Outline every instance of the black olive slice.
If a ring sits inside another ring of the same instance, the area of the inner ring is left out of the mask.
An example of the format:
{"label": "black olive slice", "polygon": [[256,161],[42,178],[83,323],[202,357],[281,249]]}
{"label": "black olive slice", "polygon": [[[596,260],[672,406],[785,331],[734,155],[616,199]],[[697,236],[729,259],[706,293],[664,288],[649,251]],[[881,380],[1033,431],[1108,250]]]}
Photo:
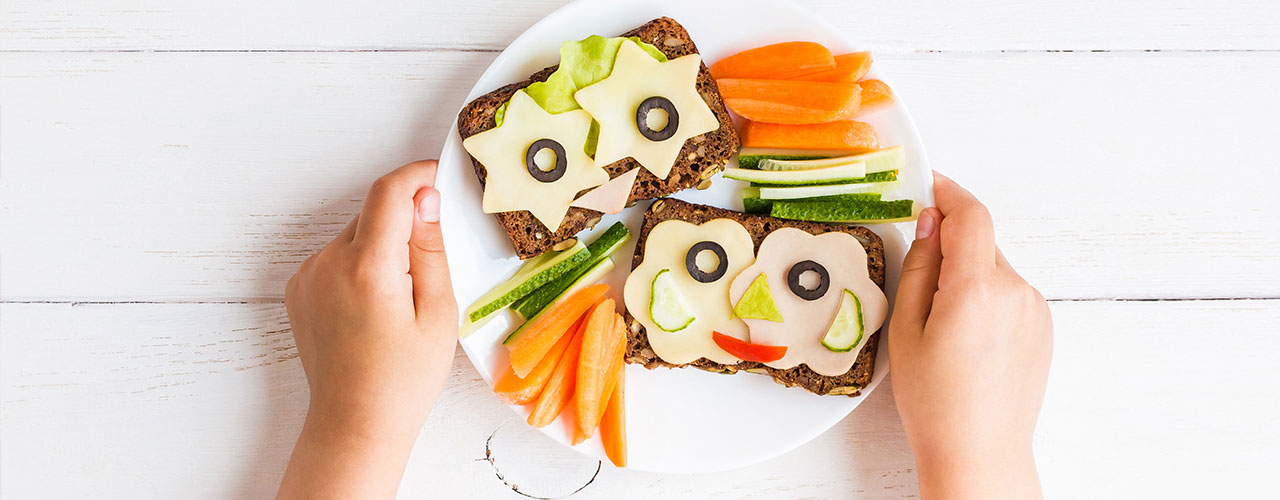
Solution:
{"label": "black olive slice", "polygon": [[[825,267],[811,260],[807,260],[798,263],[791,267],[787,275],[787,282],[789,287],[793,294],[805,300],[810,301],[816,300],[825,295],[830,286],[830,277],[828,272]],[[808,271],[815,271],[819,276],[819,281],[818,286],[812,289],[808,289],[801,285],[800,280],[801,275]]]}
{"label": "black olive slice", "polygon": [[[686,255],[686,268],[691,277],[697,281],[703,283],[711,283],[723,277],[727,271],[728,260],[727,255],[723,247],[718,243],[711,241],[702,241],[693,245],[688,251]],[[710,272],[705,272],[697,266],[696,260],[698,255],[705,250],[709,250],[717,256],[718,264],[716,268]]]}
{"label": "black olive slice", "polygon": [[[679,114],[671,101],[663,97],[655,96],[643,100],[636,111],[636,124],[641,135],[650,140],[656,142],[663,141],[675,135],[679,125]],[[647,121],[648,113],[656,108],[666,111],[668,118],[664,128],[656,131],[649,128]]]}
{"label": "black olive slice", "polygon": [[[544,138],[533,142],[527,150],[525,156],[526,168],[530,175],[540,182],[549,183],[557,181],[565,174],[567,167],[566,151],[562,145],[555,140]],[[555,163],[553,168],[549,170],[544,170],[535,163],[535,155],[544,149],[551,149],[555,156]]]}

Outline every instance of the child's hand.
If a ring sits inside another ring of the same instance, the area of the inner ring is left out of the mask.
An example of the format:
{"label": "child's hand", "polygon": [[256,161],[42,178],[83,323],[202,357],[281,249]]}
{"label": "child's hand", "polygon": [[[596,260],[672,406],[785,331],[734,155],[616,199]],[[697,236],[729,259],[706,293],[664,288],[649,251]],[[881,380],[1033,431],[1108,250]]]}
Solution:
{"label": "child's hand", "polygon": [[433,160],[409,164],[375,181],[360,214],[325,248],[305,261],[286,287],[286,304],[298,350],[311,391],[307,418],[280,491],[280,496],[366,498],[393,497],[413,443],[447,376],[456,345],[457,307],[452,292],[439,223],[440,193],[433,188],[437,164]]}
{"label": "child's hand", "polygon": [[889,333],[889,350],[896,403],[917,461],[923,498],[1031,498],[1041,496],[1031,449],[1032,436],[1044,395],[1052,349],[1052,320],[1044,298],[1015,272],[995,245],[993,225],[987,209],[971,194],[944,176],[935,175],[936,207],[920,213],[916,238],[906,258]]}

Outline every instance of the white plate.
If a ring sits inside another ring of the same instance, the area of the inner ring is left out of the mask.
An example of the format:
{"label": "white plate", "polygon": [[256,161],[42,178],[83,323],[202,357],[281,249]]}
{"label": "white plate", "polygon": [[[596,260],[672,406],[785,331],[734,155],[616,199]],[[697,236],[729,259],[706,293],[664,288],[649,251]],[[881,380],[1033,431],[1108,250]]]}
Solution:
{"label": "white plate", "polygon": [[[630,468],[673,473],[703,473],[737,468],[763,461],[798,447],[827,430],[853,410],[883,380],[889,370],[886,343],[882,335],[872,382],[860,397],[817,396],[797,388],[783,388],[766,377],[752,374],[718,375],[695,369],[651,370],[627,365],[626,412]],[[525,31],[502,52],[478,80],[467,101],[557,63],[559,43],[592,35],[615,36],[660,16],[673,17],[689,31],[705,61],[712,62],[744,49],[781,41],[810,40],[824,44],[837,54],[858,49],[858,44],[815,15],[787,2],[768,0],[655,0],[609,1],[582,0],[559,9]],[[448,136],[441,157],[438,186],[447,202],[442,221],[457,301],[463,308],[511,273],[519,266],[509,241],[493,217],[481,212],[481,191],[455,126]],[[902,104],[863,117],[878,129],[881,145],[906,145],[908,165],[902,172],[903,195],[927,207],[932,205],[930,170],[915,126]],[[472,362],[490,386],[509,361],[500,341],[515,323],[503,315],[460,343]],[[690,190],[673,195],[678,199],[741,210],[738,181],[716,178],[713,187],[704,191]],[[890,304],[907,243],[897,225],[871,226],[886,242]],[[618,269],[607,279],[618,301],[633,251],[633,242],[617,254]],[[619,218],[637,231],[646,203],[605,219],[595,228],[597,233]],[[568,416],[543,429],[548,436],[568,446]],[[598,436],[574,448],[591,457],[606,459]],[[524,418],[528,412],[523,407],[512,408]],[[873,69],[871,76],[885,79]]]}

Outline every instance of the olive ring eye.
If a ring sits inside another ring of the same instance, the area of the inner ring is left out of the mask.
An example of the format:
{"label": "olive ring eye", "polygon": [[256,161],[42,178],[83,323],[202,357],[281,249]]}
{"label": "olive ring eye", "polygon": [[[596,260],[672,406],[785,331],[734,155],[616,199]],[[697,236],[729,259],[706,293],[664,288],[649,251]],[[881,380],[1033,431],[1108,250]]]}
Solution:
{"label": "olive ring eye", "polygon": [[[549,183],[557,181],[565,174],[567,167],[566,151],[560,143],[551,139],[544,138],[534,142],[528,147],[525,157],[526,168],[530,175],[540,182]],[[553,168],[544,170],[538,166],[535,160],[536,155],[544,149],[550,149],[555,155],[555,162]]]}
{"label": "olive ring eye", "polygon": [[[688,251],[686,255],[686,267],[688,272],[693,279],[702,283],[711,283],[726,275],[728,263],[727,255],[723,247],[719,244],[712,241],[702,241],[693,245]],[[717,267],[710,272],[706,272],[697,266],[697,256],[704,251],[710,251],[716,255],[718,262]]]}
{"label": "olive ring eye", "polygon": [[[643,100],[636,111],[636,125],[642,136],[651,141],[658,142],[671,138],[677,131],[679,124],[679,114],[674,105],[670,100],[660,96],[654,96]],[[660,130],[654,130],[649,127],[648,122],[649,112],[658,109],[665,111],[667,115],[667,124]]]}
{"label": "olive ring eye", "polygon": [[[791,267],[787,274],[787,283],[792,293],[801,298],[808,301],[816,300],[825,295],[830,286],[830,277],[828,272],[825,267],[811,260],[807,260],[798,263]],[[801,276],[807,271],[812,271],[818,274],[819,282],[816,287],[811,289],[803,286],[800,281]]]}

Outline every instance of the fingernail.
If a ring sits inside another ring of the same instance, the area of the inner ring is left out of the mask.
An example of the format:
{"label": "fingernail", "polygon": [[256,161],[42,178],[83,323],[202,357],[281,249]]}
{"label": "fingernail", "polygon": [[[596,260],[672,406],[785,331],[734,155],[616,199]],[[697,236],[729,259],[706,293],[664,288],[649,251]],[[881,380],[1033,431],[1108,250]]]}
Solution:
{"label": "fingernail", "polygon": [[935,232],[937,225],[937,221],[935,213],[937,210],[931,207],[925,209],[920,213],[916,222],[916,234],[915,238],[918,240],[930,237]]}
{"label": "fingernail", "polygon": [[438,191],[431,189],[421,200],[418,207],[418,215],[421,221],[425,223],[435,223],[439,221],[440,217],[440,195]]}

